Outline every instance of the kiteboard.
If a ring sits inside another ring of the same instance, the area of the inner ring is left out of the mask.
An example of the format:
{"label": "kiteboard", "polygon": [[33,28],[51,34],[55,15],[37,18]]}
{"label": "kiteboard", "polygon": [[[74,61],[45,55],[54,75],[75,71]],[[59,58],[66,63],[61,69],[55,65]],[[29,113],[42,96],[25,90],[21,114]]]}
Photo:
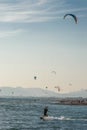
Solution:
{"label": "kiteboard", "polygon": [[53,117],[51,116],[41,116],[40,119],[45,120],[53,120]]}

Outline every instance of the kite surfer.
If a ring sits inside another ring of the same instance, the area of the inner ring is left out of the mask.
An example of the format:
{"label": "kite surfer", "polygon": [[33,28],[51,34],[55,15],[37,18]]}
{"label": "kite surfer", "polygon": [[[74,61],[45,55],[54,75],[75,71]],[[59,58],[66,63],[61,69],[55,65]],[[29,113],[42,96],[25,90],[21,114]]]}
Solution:
{"label": "kite surfer", "polygon": [[47,111],[48,113],[48,107],[47,105],[44,109],[44,116],[48,116]]}

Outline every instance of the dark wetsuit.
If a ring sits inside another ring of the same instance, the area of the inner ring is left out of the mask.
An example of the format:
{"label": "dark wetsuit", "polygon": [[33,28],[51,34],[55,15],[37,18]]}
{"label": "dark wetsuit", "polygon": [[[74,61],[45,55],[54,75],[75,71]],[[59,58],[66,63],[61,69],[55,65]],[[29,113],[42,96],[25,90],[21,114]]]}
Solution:
{"label": "dark wetsuit", "polygon": [[44,110],[44,116],[49,116],[47,115],[48,109],[48,107],[45,107]]}

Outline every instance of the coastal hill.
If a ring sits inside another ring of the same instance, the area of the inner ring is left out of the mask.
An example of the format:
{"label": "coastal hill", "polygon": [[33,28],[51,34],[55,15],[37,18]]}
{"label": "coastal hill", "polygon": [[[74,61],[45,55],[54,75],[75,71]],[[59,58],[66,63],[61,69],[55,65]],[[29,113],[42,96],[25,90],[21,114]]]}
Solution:
{"label": "coastal hill", "polygon": [[58,97],[58,95],[61,95],[52,91],[47,90],[39,88],[30,88],[16,87],[15,88],[11,87],[0,87],[0,97],[14,97],[12,96],[17,97]]}
{"label": "coastal hill", "polygon": [[30,88],[16,87],[15,88],[11,87],[0,87],[0,97],[10,97],[8,96],[12,97],[10,96],[19,97],[57,97],[62,98],[71,97],[75,98],[73,97],[77,98],[75,97],[80,97],[87,98],[87,90],[82,90],[75,92],[67,93],[63,94],[56,92],[51,91],[49,90],[38,88]]}
{"label": "coastal hill", "polygon": [[83,89],[78,91],[77,91],[65,94],[65,97],[80,97],[87,98],[87,90]]}

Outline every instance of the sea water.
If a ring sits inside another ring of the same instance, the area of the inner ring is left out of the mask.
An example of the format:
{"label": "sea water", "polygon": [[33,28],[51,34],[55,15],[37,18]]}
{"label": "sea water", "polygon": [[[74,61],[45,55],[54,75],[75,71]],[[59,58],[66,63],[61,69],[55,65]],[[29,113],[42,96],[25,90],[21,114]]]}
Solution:
{"label": "sea water", "polygon": [[[67,105],[61,105],[55,104],[52,102],[56,100],[55,99],[49,98],[0,98],[0,130],[87,130],[87,106],[83,106]],[[41,117],[43,114],[43,110],[45,106],[48,106],[48,115],[52,117],[52,120],[47,120],[45,121],[40,119],[40,115]]]}

